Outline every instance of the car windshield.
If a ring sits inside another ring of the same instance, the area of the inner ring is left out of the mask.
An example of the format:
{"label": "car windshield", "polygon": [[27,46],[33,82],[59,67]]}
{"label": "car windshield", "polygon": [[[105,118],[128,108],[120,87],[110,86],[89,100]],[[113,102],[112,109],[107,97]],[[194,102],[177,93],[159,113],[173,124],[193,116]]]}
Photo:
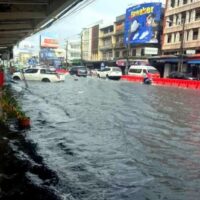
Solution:
{"label": "car windshield", "polygon": [[112,68],[112,71],[117,71],[121,72],[121,69],[117,67],[116,68]]}
{"label": "car windshield", "polygon": [[78,70],[86,70],[86,68],[85,67],[82,67],[78,68]]}

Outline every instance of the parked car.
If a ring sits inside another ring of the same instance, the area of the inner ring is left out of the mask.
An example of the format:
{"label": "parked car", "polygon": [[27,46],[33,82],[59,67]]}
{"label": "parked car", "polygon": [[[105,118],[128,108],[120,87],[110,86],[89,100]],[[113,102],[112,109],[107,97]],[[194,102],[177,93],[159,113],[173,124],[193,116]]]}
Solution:
{"label": "parked car", "polygon": [[70,75],[73,75],[86,77],[87,75],[87,68],[84,66],[74,66],[76,67],[72,67],[69,71]]}
{"label": "parked car", "polygon": [[46,68],[27,68],[29,69],[25,69],[22,71],[17,72],[13,73],[12,78],[15,80],[23,80],[25,78],[27,80],[37,81],[48,82],[58,82],[63,81],[65,80],[65,76],[59,74],[54,71],[52,71]]}
{"label": "parked car", "polygon": [[182,72],[174,71],[170,73],[168,77],[169,78],[180,79],[193,80],[197,80],[197,78],[193,77],[191,73]]}
{"label": "parked car", "polygon": [[147,73],[151,75],[152,78],[160,78],[160,74],[158,70],[154,67],[153,66],[141,65],[131,65],[128,71],[128,75],[136,76],[145,77],[146,77],[146,75]]}
{"label": "parked car", "polygon": [[121,78],[122,74],[122,72],[120,68],[118,67],[105,67],[104,69],[100,70],[97,71],[97,77],[102,78],[106,78],[118,80]]}

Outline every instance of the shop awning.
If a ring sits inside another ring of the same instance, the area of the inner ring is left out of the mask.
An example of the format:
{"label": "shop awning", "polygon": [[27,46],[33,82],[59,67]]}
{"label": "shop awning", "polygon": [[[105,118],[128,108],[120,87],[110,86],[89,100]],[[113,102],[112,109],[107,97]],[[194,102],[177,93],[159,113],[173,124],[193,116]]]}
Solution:
{"label": "shop awning", "polygon": [[167,59],[160,59],[160,61],[164,62],[175,63],[179,62],[179,59],[177,58],[171,58]]}
{"label": "shop awning", "polygon": [[200,64],[200,60],[191,60],[186,63],[190,64]]}

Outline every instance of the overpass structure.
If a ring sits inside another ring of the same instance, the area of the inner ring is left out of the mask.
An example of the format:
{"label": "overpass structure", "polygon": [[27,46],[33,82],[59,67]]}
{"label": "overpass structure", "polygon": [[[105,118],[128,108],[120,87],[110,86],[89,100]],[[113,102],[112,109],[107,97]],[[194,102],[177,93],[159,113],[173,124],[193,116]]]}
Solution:
{"label": "overpass structure", "polygon": [[20,41],[29,36],[49,26],[56,20],[71,10],[76,6],[81,3],[87,2],[89,0],[0,0],[0,53],[5,52],[3,51],[7,50],[11,51],[14,45],[15,45]]}

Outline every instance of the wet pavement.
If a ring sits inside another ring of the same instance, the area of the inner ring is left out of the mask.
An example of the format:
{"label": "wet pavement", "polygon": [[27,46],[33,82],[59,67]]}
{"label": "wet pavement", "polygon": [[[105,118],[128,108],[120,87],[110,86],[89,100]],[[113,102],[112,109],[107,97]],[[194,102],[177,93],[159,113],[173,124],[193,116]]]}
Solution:
{"label": "wet pavement", "polygon": [[[20,98],[24,109],[32,119],[32,125],[31,130],[27,131],[25,136],[17,139],[17,144],[9,139],[8,147],[16,155],[22,166],[27,162],[36,163],[25,169],[26,173],[22,170],[22,177],[26,177],[36,188],[45,189],[58,196],[51,195],[52,200],[56,198],[78,200],[160,200],[198,200],[200,193],[200,114],[199,110],[200,104],[200,91],[154,86],[150,86],[119,81],[102,80],[89,77],[75,79],[69,76],[64,83],[29,83],[29,88]],[[41,168],[36,172],[32,169],[39,164]],[[45,170],[41,169],[48,169],[48,175],[42,176]],[[41,160],[35,160],[33,155],[37,155]],[[28,148],[24,147],[28,143]]]}

